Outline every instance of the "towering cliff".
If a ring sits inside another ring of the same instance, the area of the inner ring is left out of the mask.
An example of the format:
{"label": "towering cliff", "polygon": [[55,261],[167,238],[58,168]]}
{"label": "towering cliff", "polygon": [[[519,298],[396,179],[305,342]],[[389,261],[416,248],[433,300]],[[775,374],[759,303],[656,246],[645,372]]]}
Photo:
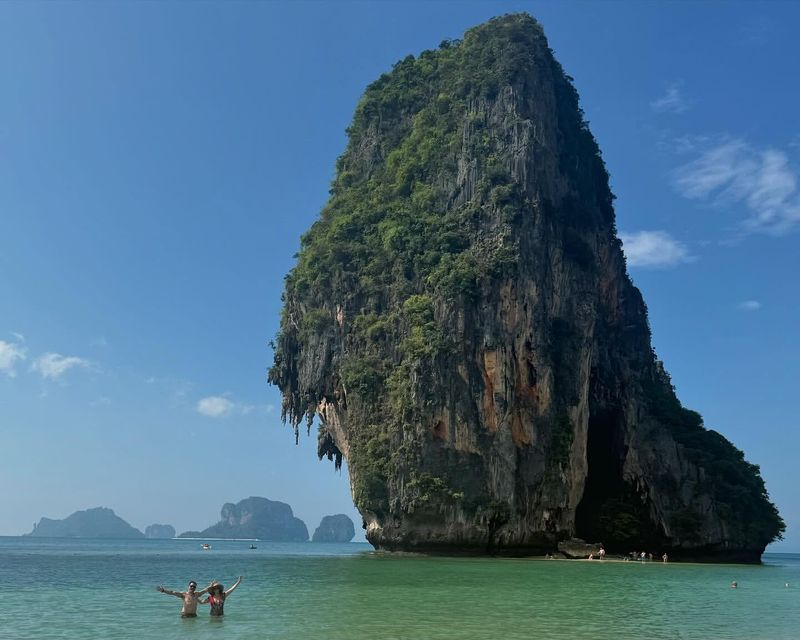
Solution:
{"label": "towering cliff", "polygon": [[269,378],[283,393],[283,415],[295,428],[319,416],[318,453],[339,463],[346,457],[354,500],[364,519],[368,541],[382,549],[531,553],[554,549],[559,540],[576,536],[603,542],[610,551],[644,548],[686,556],[755,560],[784,527],[756,468],[720,434],[705,428],[699,414],[681,407],[665,370],[652,351],[645,303],[629,279],[614,222],[613,198],[599,150],[579,107],[577,93],[552,54],[539,23],[524,14],[495,19],[416,57],[408,56],[370,86],[358,105],[327,205],[302,240],[297,265],[286,278],[283,315]]}

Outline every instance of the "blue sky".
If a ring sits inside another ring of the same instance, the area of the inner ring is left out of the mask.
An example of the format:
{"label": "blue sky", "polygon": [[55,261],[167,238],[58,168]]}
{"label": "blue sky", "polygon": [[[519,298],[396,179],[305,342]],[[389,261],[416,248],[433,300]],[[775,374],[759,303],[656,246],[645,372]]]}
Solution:
{"label": "blue sky", "polygon": [[324,514],[343,512],[360,521],[350,499],[347,475],[316,459],[313,436],[295,445],[290,429],[279,422],[279,394],[265,383],[270,341],[278,326],[283,275],[291,268],[301,233],[311,225],[324,202],[356,103],[366,86],[407,54],[428,49],[495,15],[526,10],[542,22],[555,54],[574,81],[611,175],[618,220],[632,276],[648,303],[655,347],[671,373],[680,398],[760,465],[770,493],[790,527],[778,551],[800,551],[800,495],[797,491],[800,432],[795,402],[800,374],[798,284],[800,213],[800,92],[796,80],[800,46],[793,29],[800,19],[800,5],[789,3],[499,2],[182,3],[1,3],[0,8],[0,434],[0,536],[26,533],[40,517],[62,518],[79,509],[105,505],[139,528],[158,521],[186,531],[215,523],[222,503],[257,495],[288,502],[313,531]]}

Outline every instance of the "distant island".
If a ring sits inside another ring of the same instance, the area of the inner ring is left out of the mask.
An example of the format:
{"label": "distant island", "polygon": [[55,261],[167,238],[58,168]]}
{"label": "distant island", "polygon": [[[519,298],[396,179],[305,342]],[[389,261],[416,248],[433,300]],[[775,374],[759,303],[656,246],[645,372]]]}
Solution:
{"label": "distant island", "polygon": [[182,533],[177,536],[179,538],[198,538],[203,537],[203,533],[199,531],[194,530],[190,530]]}
{"label": "distant island", "polygon": [[103,507],[99,507],[75,512],[63,520],[51,519],[44,517],[35,525],[33,530],[26,536],[39,537],[97,538],[136,539],[140,539],[145,537],[143,533],[116,515],[112,509]]}
{"label": "distant island", "polygon": [[180,538],[251,538],[268,541],[304,542],[309,540],[308,531],[304,522],[294,516],[291,508],[288,504],[259,497],[249,497],[235,504],[229,503],[224,504],[221,510],[221,520],[203,531],[187,531],[179,535]]}
{"label": "distant island", "polygon": [[176,531],[174,527],[170,525],[158,524],[153,524],[146,527],[144,534],[146,538],[157,539],[174,538],[176,534]]}
{"label": "distant island", "polygon": [[312,536],[312,542],[350,542],[355,535],[354,525],[351,519],[345,514],[337,514],[323,517],[322,521]]}

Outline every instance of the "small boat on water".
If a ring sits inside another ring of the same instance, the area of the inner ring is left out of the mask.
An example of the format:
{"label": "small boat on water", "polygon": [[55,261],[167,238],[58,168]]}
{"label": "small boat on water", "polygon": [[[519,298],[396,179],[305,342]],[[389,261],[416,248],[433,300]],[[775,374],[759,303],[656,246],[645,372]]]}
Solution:
{"label": "small boat on water", "polygon": [[249,547],[249,549],[254,550],[252,549],[257,549],[257,546],[255,544],[251,544]]}
{"label": "small boat on water", "polygon": [[211,549],[211,545],[208,543],[203,543],[200,547],[204,550],[209,550]]}

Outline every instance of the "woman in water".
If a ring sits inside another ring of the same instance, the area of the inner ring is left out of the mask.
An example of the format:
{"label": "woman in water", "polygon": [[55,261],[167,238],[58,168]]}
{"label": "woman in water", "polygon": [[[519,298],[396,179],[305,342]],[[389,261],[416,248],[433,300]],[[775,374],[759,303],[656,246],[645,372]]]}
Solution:
{"label": "woman in water", "polygon": [[232,586],[228,590],[224,590],[224,585],[214,582],[208,589],[208,597],[200,602],[202,604],[210,604],[210,616],[224,616],[224,603],[226,599],[242,581],[241,575]]}

